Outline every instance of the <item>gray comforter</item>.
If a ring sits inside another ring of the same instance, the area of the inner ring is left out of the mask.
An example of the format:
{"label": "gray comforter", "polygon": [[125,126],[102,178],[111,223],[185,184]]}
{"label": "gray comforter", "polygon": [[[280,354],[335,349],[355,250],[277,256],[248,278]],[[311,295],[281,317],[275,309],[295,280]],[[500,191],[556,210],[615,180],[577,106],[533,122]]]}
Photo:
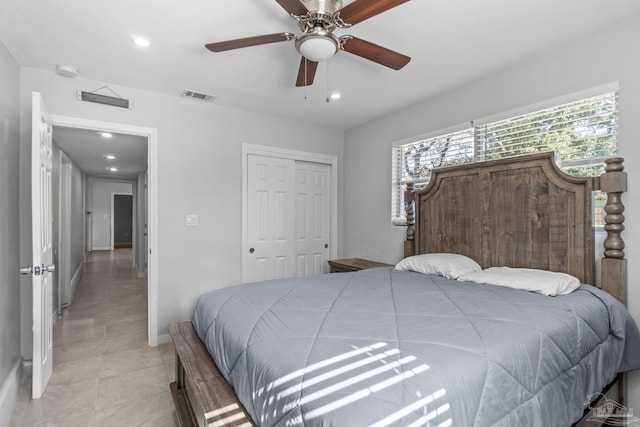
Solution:
{"label": "gray comforter", "polygon": [[521,290],[454,281],[435,276],[384,268],[314,277],[245,284],[212,291],[199,298],[192,322],[220,370],[258,425],[390,426],[428,425],[483,426],[567,426],[582,416],[586,398],[611,382],[619,372],[640,368],[640,333],[622,304],[600,289],[585,285],[568,296],[549,297]]}

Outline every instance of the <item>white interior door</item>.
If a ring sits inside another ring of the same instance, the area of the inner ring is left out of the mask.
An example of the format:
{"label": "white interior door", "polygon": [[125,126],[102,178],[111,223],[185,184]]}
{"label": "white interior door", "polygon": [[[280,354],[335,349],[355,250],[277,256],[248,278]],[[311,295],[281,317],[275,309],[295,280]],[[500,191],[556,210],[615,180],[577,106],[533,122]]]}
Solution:
{"label": "white interior door", "polygon": [[295,247],[296,259],[296,276],[301,277],[318,275],[328,272],[328,261],[330,234],[330,204],[329,200],[330,184],[330,166],[326,164],[303,162],[297,162],[295,167],[296,173],[296,217],[295,222],[296,234]]}
{"label": "white interior door", "polygon": [[42,396],[52,372],[52,272],[55,268],[52,263],[52,127],[43,101],[39,93],[33,91],[32,98],[32,227],[33,249],[33,265],[30,269],[32,276],[33,298],[33,363],[32,396],[35,399]]}
{"label": "white interior door", "polygon": [[247,257],[247,267],[246,282],[292,277],[294,273],[294,258],[293,231],[291,226],[294,222],[294,173],[295,161],[266,156],[248,155],[248,231],[249,253]]}

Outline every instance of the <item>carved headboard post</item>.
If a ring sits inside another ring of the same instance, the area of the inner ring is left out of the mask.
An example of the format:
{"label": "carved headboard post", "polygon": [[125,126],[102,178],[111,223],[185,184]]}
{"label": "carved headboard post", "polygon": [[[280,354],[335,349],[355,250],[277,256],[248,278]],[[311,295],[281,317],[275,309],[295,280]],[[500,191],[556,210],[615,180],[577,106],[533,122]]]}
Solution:
{"label": "carved headboard post", "polygon": [[413,182],[406,183],[406,189],[404,193],[404,199],[406,218],[406,239],[404,243],[404,257],[415,255],[415,226],[414,203],[414,186]]}
{"label": "carved headboard post", "polygon": [[607,236],[604,242],[604,257],[601,261],[601,278],[602,288],[616,297],[622,302],[626,304],[626,284],[627,278],[626,274],[627,268],[624,256],[624,243],[621,234],[624,229],[624,217],[623,213],[625,208],[622,202],[622,194],[627,188],[627,178],[623,165],[624,159],[620,157],[615,157],[606,160],[605,172],[600,179],[600,190],[607,193],[607,200],[604,210],[606,214],[604,218]]}

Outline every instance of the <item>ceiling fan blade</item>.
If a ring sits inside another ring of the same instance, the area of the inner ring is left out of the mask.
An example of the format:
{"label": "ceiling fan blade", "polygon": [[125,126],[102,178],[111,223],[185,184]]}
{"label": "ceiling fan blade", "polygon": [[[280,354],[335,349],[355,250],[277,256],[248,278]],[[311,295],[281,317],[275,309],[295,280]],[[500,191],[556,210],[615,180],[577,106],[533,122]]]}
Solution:
{"label": "ceiling fan blade", "polygon": [[344,43],[343,49],[348,52],[396,70],[403,68],[411,59],[411,58],[402,54],[358,38],[352,37]]}
{"label": "ceiling fan blade", "polygon": [[301,60],[296,83],[297,87],[305,86],[309,86],[313,84],[314,78],[317,70],[318,62],[315,62],[302,57]]}
{"label": "ceiling fan blade", "polygon": [[410,0],[356,0],[338,11],[339,17],[347,24],[354,25],[390,9],[409,1]]}
{"label": "ceiling fan blade", "polygon": [[211,51],[218,52],[241,48],[277,42],[292,40],[296,36],[291,33],[277,33],[268,35],[256,36],[238,39],[212,43],[206,44],[205,47]]}
{"label": "ceiling fan blade", "polygon": [[301,16],[308,14],[308,10],[304,4],[299,0],[276,0],[284,10],[285,9],[290,15]]}

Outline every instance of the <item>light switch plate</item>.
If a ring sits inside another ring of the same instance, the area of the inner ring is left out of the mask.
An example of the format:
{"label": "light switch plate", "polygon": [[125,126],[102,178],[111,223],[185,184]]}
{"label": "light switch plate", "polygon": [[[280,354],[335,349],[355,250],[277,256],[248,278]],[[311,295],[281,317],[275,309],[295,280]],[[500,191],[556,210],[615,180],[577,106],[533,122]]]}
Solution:
{"label": "light switch plate", "polygon": [[198,225],[198,215],[192,214],[187,214],[185,217],[185,226],[190,227],[197,227]]}

